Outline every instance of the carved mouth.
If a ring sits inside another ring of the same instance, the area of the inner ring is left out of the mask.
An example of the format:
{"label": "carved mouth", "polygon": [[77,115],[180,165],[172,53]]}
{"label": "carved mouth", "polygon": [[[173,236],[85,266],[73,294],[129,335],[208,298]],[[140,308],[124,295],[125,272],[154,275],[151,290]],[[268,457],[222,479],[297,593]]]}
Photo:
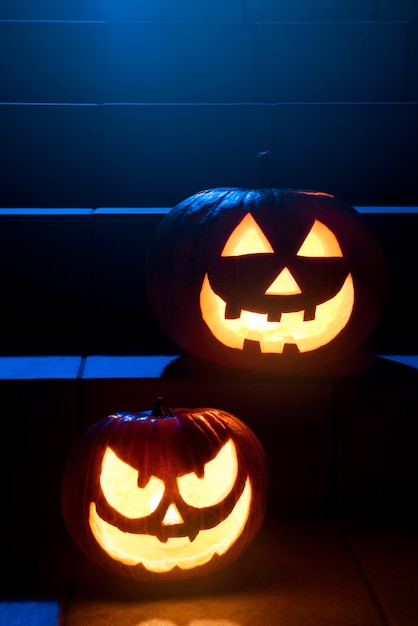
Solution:
{"label": "carved mouth", "polygon": [[258,342],[262,353],[283,353],[285,346],[289,344],[295,344],[300,352],[306,352],[317,349],[329,343],[344,329],[350,319],[354,304],[354,289],[352,277],[350,273],[338,293],[331,299],[308,309],[289,313],[277,311],[266,314],[255,313],[247,310],[232,310],[228,307],[226,302],[213,291],[207,274],[205,274],[200,295],[200,306],[203,319],[216,339],[227,347],[243,350],[246,340]]}
{"label": "carved mouth", "polygon": [[243,531],[249,515],[251,500],[251,486],[248,478],[244,489],[234,508],[228,517],[213,528],[201,530],[192,542],[188,537],[171,537],[163,544],[156,536],[123,532],[116,527],[104,521],[98,514],[94,501],[90,505],[89,524],[94,537],[105,552],[114,559],[126,565],[133,566],[142,564],[147,570],[158,573],[168,572],[177,566],[182,569],[191,569],[204,564],[211,560],[215,554],[221,555],[227,552]]}

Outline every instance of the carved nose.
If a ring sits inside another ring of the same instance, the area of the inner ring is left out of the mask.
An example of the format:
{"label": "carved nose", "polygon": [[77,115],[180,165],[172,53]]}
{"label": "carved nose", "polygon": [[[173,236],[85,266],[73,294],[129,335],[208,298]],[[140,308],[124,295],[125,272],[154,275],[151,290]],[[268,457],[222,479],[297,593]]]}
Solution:
{"label": "carved nose", "polygon": [[165,515],[163,520],[162,521],[162,525],[171,525],[184,523],[184,521],[177,508],[175,504],[171,504],[168,508]]}
{"label": "carved nose", "polygon": [[267,295],[292,295],[301,294],[302,292],[298,284],[287,267],[285,267],[277,276],[267,289],[265,293]]}

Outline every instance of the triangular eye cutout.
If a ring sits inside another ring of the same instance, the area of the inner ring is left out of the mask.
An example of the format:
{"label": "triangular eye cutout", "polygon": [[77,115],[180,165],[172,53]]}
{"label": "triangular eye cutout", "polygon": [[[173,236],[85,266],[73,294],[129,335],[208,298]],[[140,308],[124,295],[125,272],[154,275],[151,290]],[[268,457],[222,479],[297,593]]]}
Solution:
{"label": "triangular eye cutout", "polygon": [[275,252],[258,224],[250,213],[248,212],[231,234],[225,245],[221,255],[223,257],[240,256],[252,254],[269,253]]}
{"label": "triangular eye cutout", "polygon": [[297,254],[298,256],[309,257],[342,257],[343,255],[340,246],[334,233],[326,226],[317,220],[316,219],[313,225]]}

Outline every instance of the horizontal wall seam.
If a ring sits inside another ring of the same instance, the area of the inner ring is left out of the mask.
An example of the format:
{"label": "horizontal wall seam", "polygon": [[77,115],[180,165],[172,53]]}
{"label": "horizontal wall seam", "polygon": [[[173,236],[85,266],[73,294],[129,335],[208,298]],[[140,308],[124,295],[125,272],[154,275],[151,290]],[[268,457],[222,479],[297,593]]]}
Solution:
{"label": "horizontal wall seam", "polygon": [[408,20],[307,20],[229,20],[224,21],[220,20],[119,20],[74,20],[42,19],[38,20],[32,19],[0,19],[0,24],[6,23],[18,24],[39,23],[43,24],[47,23],[82,24],[158,24],[199,25],[272,25],[306,25],[310,26],[323,25],[403,25],[410,23]]}
{"label": "horizontal wall seam", "polygon": [[83,107],[111,107],[113,106],[152,107],[156,106],[161,107],[230,107],[267,107],[290,106],[373,106],[380,105],[384,106],[388,105],[393,106],[399,105],[404,106],[414,106],[418,105],[418,101],[310,101],[258,102],[248,101],[250,102],[107,102],[93,103],[71,102],[6,102],[0,102],[0,106],[30,106]]}
{"label": "horizontal wall seam", "polygon": [[[5,207],[0,207],[0,220],[2,216],[55,216],[59,215],[68,217],[81,215],[92,216],[116,215],[121,216],[144,215],[164,215],[168,213],[172,207],[106,207],[86,208],[82,209],[76,208],[61,208],[57,207],[53,208]],[[388,206],[353,206],[359,213],[370,214],[418,214],[418,206],[403,205],[395,206],[386,205]]]}

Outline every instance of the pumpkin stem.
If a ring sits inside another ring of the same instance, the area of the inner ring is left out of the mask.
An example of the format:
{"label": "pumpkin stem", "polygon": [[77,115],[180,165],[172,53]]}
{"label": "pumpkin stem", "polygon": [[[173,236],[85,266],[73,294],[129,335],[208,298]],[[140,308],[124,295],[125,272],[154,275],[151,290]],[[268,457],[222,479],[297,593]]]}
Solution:
{"label": "pumpkin stem", "polygon": [[258,167],[258,188],[269,188],[274,187],[274,165],[271,150],[260,151],[257,155]]}
{"label": "pumpkin stem", "polygon": [[152,411],[151,415],[155,417],[161,417],[173,415],[173,411],[165,404],[163,398],[160,396],[157,398]]}

